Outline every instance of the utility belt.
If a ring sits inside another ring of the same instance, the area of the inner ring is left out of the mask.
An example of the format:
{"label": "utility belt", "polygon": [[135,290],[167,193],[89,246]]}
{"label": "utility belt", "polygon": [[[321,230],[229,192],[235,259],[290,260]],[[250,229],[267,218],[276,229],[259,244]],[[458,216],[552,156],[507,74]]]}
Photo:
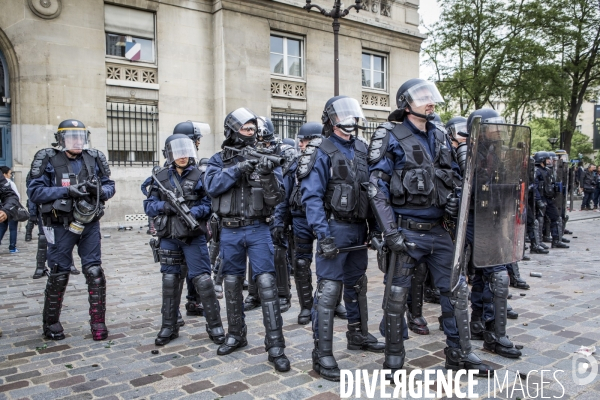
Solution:
{"label": "utility belt", "polygon": [[261,223],[266,223],[266,219],[261,218],[257,219],[233,218],[221,218],[221,226],[224,228],[235,228],[244,227],[252,225],[258,225]]}
{"label": "utility belt", "polygon": [[437,221],[433,222],[418,222],[413,220],[409,218],[405,219],[400,215],[398,217],[398,224],[402,229],[406,229],[416,231],[429,231],[436,226],[440,225],[441,219]]}
{"label": "utility belt", "polygon": [[367,221],[364,219],[344,218],[337,216],[332,212],[328,212],[328,221],[334,220],[335,221],[355,224],[364,223]]}

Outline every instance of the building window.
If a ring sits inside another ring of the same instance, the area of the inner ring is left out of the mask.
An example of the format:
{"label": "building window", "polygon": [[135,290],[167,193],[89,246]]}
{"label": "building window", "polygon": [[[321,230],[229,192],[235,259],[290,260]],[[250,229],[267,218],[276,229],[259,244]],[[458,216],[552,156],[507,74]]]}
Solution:
{"label": "building window", "polygon": [[111,165],[122,166],[149,166],[158,164],[157,144],[158,118],[158,110],[156,105],[146,105],[123,103],[107,102],[107,129],[108,157]]}
{"label": "building window", "polygon": [[582,130],[582,125],[576,125],[576,126],[575,130],[579,132],[583,131]]}
{"label": "building window", "polygon": [[386,64],[387,58],[384,56],[366,53],[362,53],[362,86],[365,88],[386,90]]}
{"label": "building window", "polygon": [[288,138],[295,139],[296,135],[300,128],[306,121],[306,115],[302,113],[274,112],[273,111],[271,118],[273,124],[275,128],[275,133],[282,138]]}
{"label": "building window", "polygon": [[111,5],[105,3],[105,25],[106,55],[110,57],[117,57],[132,61],[139,61],[151,63],[155,63],[155,35],[154,14],[149,12]]}
{"label": "building window", "polygon": [[284,37],[283,36],[271,35],[270,38],[270,69],[272,74],[303,78],[303,41],[299,39]]}

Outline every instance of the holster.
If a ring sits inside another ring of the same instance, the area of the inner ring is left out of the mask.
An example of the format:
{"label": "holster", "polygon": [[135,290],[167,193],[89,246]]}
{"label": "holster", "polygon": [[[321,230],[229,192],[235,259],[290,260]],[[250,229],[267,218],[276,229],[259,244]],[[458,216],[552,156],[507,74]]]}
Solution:
{"label": "holster", "polygon": [[212,241],[216,242],[216,243],[220,242],[220,219],[216,213],[213,213],[210,218],[209,222],[211,233],[212,231]]}
{"label": "holster", "polygon": [[160,262],[159,250],[160,246],[160,239],[155,238],[151,238],[149,242],[150,247],[153,255],[154,261],[155,263]]}

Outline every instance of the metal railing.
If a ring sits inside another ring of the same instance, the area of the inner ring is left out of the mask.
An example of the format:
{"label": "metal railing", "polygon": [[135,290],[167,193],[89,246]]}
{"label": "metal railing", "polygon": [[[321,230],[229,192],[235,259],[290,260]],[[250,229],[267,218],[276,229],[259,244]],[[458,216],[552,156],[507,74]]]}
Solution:
{"label": "metal railing", "polygon": [[275,134],[280,136],[282,138],[288,138],[295,139],[297,133],[300,128],[306,121],[306,114],[293,113],[273,112],[271,118],[273,124],[275,128]]}
{"label": "metal railing", "polygon": [[114,166],[149,166],[158,164],[157,142],[158,120],[158,109],[156,105],[146,105],[123,103],[107,102],[107,137],[109,162]]}
{"label": "metal railing", "polygon": [[368,121],[366,124],[366,129],[362,130],[362,136],[369,142],[372,135],[375,131],[379,125],[386,121]]}

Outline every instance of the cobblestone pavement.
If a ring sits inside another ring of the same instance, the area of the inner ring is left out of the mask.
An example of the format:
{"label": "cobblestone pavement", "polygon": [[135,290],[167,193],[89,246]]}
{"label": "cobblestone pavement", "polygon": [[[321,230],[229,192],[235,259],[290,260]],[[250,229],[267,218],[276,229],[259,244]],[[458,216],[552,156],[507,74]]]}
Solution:
{"label": "cobblestone pavement", "polygon": [[[0,251],[0,326],[4,332],[0,340],[0,399],[181,399],[259,399],[332,399],[340,397],[340,385],[320,378],[311,371],[311,328],[295,324],[298,307],[294,293],[293,306],[284,316],[284,331],[292,370],[287,373],[275,373],[264,352],[262,318],[259,309],[247,313],[249,346],[223,358],[216,355],[216,346],[207,338],[202,317],[187,317],[179,338],[162,348],[154,347],[154,339],[160,324],[160,277],[158,265],[153,263],[148,245],[149,236],[136,228],[132,231],[118,231],[112,228],[103,229],[103,258],[108,281],[107,324],[110,330],[109,340],[97,343],[91,340],[88,321],[86,284],[83,275],[70,277],[61,320],[68,338],[58,342],[47,341],[41,337],[41,313],[46,279],[32,280],[36,241],[26,243],[19,237],[20,254],[10,254],[4,245]],[[516,371],[526,373],[532,370],[565,370],[556,376],[564,388],[564,398],[600,399],[600,379],[585,386],[575,386],[571,377],[573,352],[583,345],[596,345],[600,338],[600,248],[597,238],[600,214],[587,212],[584,220],[570,222],[568,227],[575,232],[569,250],[552,250],[550,256],[534,255],[531,261],[521,263],[521,274],[533,288],[527,291],[512,289],[511,305],[520,315],[518,320],[509,320],[508,334],[515,343],[524,345],[523,357],[515,361],[481,351],[482,341],[472,341],[477,353],[499,370],[500,380],[507,372],[509,387],[514,384]],[[443,333],[438,330],[439,305],[426,304],[424,309],[431,331],[429,336],[414,335],[406,342],[407,370],[428,368],[443,369]],[[346,350],[346,322],[336,319],[334,351],[341,368],[374,370],[382,367],[383,354],[363,353]],[[378,337],[378,323],[381,318],[382,278],[371,251],[369,269],[370,331]],[[561,396],[562,388],[547,372],[544,397]],[[526,382],[533,397],[541,376],[533,374]],[[487,398],[487,379],[481,379],[475,390],[482,398]],[[520,390],[511,395],[505,391],[497,398],[527,398]],[[542,278],[529,277],[530,272],[541,272]],[[381,395],[377,387],[375,399]],[[585,217],[581,211],[576,219]],[[223,303],[222,317],[226,323]]]}

